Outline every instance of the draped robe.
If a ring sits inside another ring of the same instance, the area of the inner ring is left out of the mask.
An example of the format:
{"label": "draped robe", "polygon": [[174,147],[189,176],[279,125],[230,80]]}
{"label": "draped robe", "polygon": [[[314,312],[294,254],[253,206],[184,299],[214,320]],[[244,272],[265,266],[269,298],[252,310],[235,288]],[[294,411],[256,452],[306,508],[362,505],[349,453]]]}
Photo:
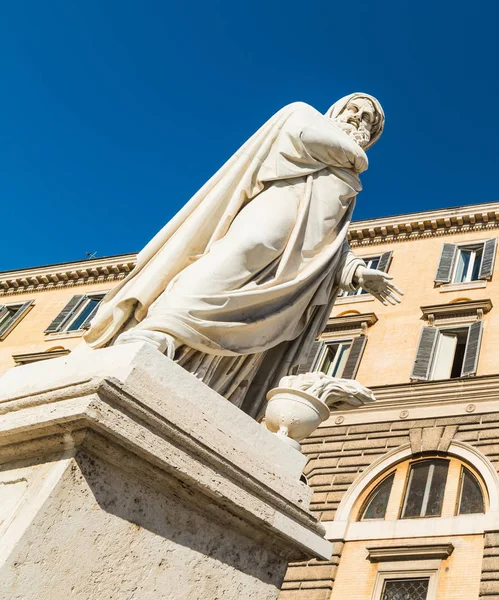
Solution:
{"label": "draped robe", "polygon": [[176,361],[254,416],[259,412],[266,391],[303,359],[311,343],[324,327],[340,286],[347,290],[355,289],[353,274],[361,261],[350,252],[346,239],[357,193],[361,190],[359,175],[368,166],[366,154],[331,118],[346,104],[349,97],[335,104],[325,116],[307,104],[295,103],[284,107],[251,137],[139,254],[136,267],[130,276],[107,295],[84,338],[91,347],[101,347],[113,341],[119,333],[131,327],[162,331],[173,336],[183,344],[177,352]]}

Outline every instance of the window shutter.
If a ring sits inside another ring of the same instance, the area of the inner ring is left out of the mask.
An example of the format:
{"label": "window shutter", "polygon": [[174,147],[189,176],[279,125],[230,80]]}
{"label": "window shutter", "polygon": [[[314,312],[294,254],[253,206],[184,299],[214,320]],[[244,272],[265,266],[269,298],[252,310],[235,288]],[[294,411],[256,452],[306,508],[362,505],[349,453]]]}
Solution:
{"label": "window shutter", "polygon": [[[7,321],[0,329],[0,340],[3,340],[25,314],[29,308],[33,303],[33,301],[29,301],[22,304],[18,309],[11,319],[7,320]],[[0,310],[0,318],[2,315],[4,311]],[[3,309],[7,310],[6,307],[0,307]]]}
{"label": "window shutter", "polygon": [[297,374],[302,374],[310,372],[315,365],[316,360],[323,349],[325,345],[324,342],[317,340],[312,344],[312,346],[305,363],[300,365],[298,369]]}
{"label": "window shutter", "polygon": [[[104,295],[101,296],[103,297],[100,297],[98,302],[92,311],[89,315],[81,325],[80,329],[89,329],[92,320],[96,314],[104,297]],[[95,298],[96,300],[96,296],[92,296]]]}
{"label": "window shutter", "polygon": [[367,336],[360,336],[355,338],[354,338],[341,377],[347,379],[354,379],[356,375],[365,346],[367,342]]}
{"label": "window shutter", "polygon": [[480,320],[470,325],[468,335],[463,363],[463,366],[461,375],[466,376],[475,375],[476,373],[479,353],[483,328],[483,321]]}
{"label": "window shutter", "polygon": [[435,278],[435,282],[445,283],[449,283],[451,279],[452,274],[452,270],[454,265],[457,248],[455,244],[444,243],[443,246],[437,271]]}
{"label": "window shutter", "polygon": [[45,331],[44,333],[51,333],[56,332],[61,330],[65,322],[76,310],[87,296],[83,295],[74,295],[71,299],[53,321]]}
{"label": "window shutter", "polygon": [[492,276],[494,265],[496,252],[497,242],[497,238],[487,240],[484,244],[483,255],[479,275],[479,279],[486,279]]}
{"label": "window shutter", "polygon": [[392,255],[392,251],[389,251],[382,254],[378,265],[378,270],[385,272],[387,272],[389,267]]}
{"label": "window shutter", "polygon": [[438,329],[431,327],[423,327],[421,331],[417,353],[412,372],[411,379],[420,380],[428,380],[435,346],[438,333]]}

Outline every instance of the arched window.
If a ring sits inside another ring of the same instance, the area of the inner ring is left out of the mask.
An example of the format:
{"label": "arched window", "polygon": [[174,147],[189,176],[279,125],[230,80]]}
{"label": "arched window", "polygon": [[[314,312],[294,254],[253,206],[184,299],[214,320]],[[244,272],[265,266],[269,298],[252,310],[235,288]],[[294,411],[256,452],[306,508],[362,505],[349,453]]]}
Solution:
{"label": "arched window", "polygon": [[486,487],[477,474],[460,460],[454,457],[445,457],[437,456],[403,461],[371,485],[358,499],[356,503],[359,509],[353,511],[352,516],[356,521],[409,519],[447,517],[469,514],[484,513],[486,508],[485,497]]}
{"label": "arched window", "polygon": [[380,519],[385,519],[386,512],[394,478],[395,472],[394,470],[393,472],[382,480],[374,489],[368,497],[361,513],[361,520]]}
{"label": "arched window", "polygon": [[458,515],[465,514],[485,513],[484,500],[480,484],[477,479],[469,469],[463,466],[461,472],[461,479],[457,512]]}
{"label": "arched window", "polygon": [[401,512],[401,518],[433,517],[441,515],[442,507],[449,464],[449,460],[437,459],[431,459],[414,462],[410,466],[408,480],[404,499]]}

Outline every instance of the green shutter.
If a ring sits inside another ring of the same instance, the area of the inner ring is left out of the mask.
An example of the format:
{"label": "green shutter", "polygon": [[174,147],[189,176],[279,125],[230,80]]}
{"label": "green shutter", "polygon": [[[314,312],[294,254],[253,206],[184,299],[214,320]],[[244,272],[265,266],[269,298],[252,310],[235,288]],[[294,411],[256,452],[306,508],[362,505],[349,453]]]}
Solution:
{"label": "green shutter", "polygon": [[496,253],[497,242],[497,238],[487,240],[484,244],[482,260],[479,275],[479,279],[487,279],[491,277],[493,273],[495,259]]}
{"label": "green shutter", "polygon": [[87,297],[84,295],[74,295],[71,299],[66,305],[63,309],[56,317],[45,331],[45,333],[51,333],[59,331],[62,329],[65,323],[74,313],[84,300]]}
{"label": "green shutter", "polygon": [[435,282],[445,283],[449,283],[451,280],[457,249],[457,246],[454,244],[444,243],[443,246],[437,271],[435,278]]}
{"label": "green shutter", "polygon": [[434,350],[438,334],[438,329],[431,327],[423,327],[421,331],[416,357],[413,368],[411,379],[422,380],[428,380],[430,373]]}
{"label": "green shutter", "polygon": [[383,253],[380,257],[380,258],[378,266],[378,270],[385,272],[387,272],[390,265],[392,255],[392,251],[390,251]]}
{"label": "green shutter", "polygon": [[343,373],[339,376],[345,379],[354,379],[357,373],[358,369],[367,341],[367,336],[360,336],[353,339],[351,347],[343,371]]}
{"label": "green shutter", "polygon": [[463,361],[462,376],[469,376],[477,374],[476,373],[479,353],[483,328],[483,321],[480,320],[470,325],[469,329],[464,358]]}
{"label": "green shutter", "polygon": [[324,342],[317,340],[312,343],[310,351],[307,356],[306,362],[300,365],[298,369],[297,374],[302,374],[311,372],[315,365],[317,359],[319,355],[322,351],[324,347]]}

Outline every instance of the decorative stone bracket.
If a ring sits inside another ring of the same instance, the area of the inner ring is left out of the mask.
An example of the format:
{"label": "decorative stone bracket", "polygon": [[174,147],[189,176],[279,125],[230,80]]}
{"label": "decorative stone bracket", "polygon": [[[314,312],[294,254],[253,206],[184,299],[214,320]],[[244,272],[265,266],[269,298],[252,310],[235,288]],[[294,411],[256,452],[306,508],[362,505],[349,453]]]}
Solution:
{"label": "decorative stone bracket", "polygon": [[493,308],[491,299],[484,300],[456,302],[448,304],[431,305],[421,307],[422,317],[431,326],[445,322],[470,322],[480,320]]}

